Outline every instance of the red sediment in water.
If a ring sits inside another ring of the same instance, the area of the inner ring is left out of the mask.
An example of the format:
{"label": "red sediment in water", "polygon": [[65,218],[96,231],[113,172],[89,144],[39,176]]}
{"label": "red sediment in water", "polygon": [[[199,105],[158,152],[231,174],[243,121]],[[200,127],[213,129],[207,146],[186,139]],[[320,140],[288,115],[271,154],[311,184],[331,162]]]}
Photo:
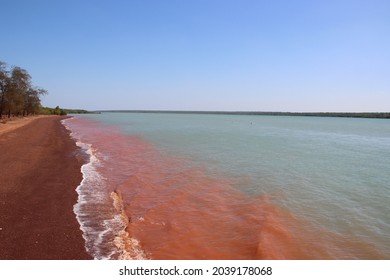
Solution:
{"label": "red sediment in water", "polygon": [[[122,215],[126,221],[127,237],[138,241],[145,257],[152,259],[320,259],[332,258],[325,245],[318,242],[322,236],[302,230],[304,224],[292,214],[273,203],[271,198],[266,196],[253,197],[238,190],[235,186],[236,180],[217,174],[210,175],[205,169],[195,166],[189,159],[179,159],[161,152],[141,137],[124,135],[113,128],[80,119],[72,120],[72,125],[80,134],[83,141],[93,145],[101,162],[98,170],[107,181],[107,194],[114,192],[116,198],[115,207]],[[132,246],[121,243],[120,247],[133,250]]]}
{"label": "red sediment in water", "polygon": [[296,222],[292,215],[273,204],[266,196],[252,197],[235,189],[234,180],[217,174],[209,175],[204,169],[195,166],[188,160],[175,158],[160,152],[151,144],[140,137],[124,135],[112,128],[103,128],[91,122],[86,125],[86,120],[72,120],[73,128],[81,125],[83,142],[92,143],[102,163],[98,170],[107,181],[108,193],[115,191],[124,206],[116,206],[117,210],[124,210],[129,221],[126,230],[130,237],[136,239],[147,257],[153,259],[284,259],[307,258],[297,245],[287,225]]}
{"label": "red sediment in water", "polygon": [[[123,194],[126,211],[131,221],[127,229],[130,235],[141,241],[143,249],[154,259],[268,259],[295,258],[290,252],[291,246],[291,235],[282,223],[287,213],[270,204],[265,198],[250,198],[233,189],[228,180],[220,178],[216,179],[207,177],[197,170],[184,170],[173,179],[164,182],[158,179],[164,175],[152,168],[143,174],[148,173],[148,182],[142,180],[145,176],[128,180],[118,188]],[[174,167],[165,165],[169,169]]]}

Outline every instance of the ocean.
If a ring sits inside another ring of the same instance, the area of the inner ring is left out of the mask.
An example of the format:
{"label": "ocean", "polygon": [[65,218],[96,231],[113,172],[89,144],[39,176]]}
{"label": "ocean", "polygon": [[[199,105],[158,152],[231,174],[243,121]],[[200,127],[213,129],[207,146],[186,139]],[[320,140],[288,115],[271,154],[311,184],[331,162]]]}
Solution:
{"label": "ocean", "polygon": [[234,115],[145,113],[103,113],[94,115],[77,116],[63,121],[80,148],[80,156],[86,163],[82,166],[83,180],[77,188],[79,198],[74,210],[83,232],[87,250],[95,259],[334,259],[390,259],[390,120],[376,119]]}

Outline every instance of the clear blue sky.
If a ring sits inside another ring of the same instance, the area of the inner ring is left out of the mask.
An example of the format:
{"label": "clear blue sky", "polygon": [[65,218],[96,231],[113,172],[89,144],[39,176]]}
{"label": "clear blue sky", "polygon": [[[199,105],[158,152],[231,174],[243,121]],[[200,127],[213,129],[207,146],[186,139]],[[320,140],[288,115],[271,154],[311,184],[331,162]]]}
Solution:
{"label": "clear blue sky", "polygon": [[76,1],[0,0],[0,60],[27,69],[32,76],[34,84],[49,90],[49,95],[43,98],[43,105],[70,108],[101,109],[236,110],[277,111],[390,111],[390,0],[346,1],[296,1],[196,0],[158,1],[138,0]]}

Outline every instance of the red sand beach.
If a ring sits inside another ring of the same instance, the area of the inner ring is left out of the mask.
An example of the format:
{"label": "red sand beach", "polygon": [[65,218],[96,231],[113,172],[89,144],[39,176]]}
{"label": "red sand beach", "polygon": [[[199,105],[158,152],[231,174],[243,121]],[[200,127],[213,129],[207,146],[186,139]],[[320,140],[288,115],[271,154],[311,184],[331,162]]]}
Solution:
{"label": "red sand beach", "polygon": [[[0,259],[92,259],[85,249],[84,240],[73,210],[73,206],[77,200],[76,188],[82,179],[80,169],[82,162],[76,158],[77,147],[67,131],[60,122],[64,117],[49,116],[35,119],[31,121],[22,120],[13,127],[3,128],[9,124],[0,124],[0,149]],[[20,125],[21,121],[26,123]]]}

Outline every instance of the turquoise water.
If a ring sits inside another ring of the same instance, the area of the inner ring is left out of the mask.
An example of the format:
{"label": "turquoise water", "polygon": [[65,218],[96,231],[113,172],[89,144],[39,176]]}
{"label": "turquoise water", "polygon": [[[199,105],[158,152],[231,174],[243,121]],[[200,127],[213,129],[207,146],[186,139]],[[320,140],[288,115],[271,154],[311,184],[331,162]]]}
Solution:
{"label": "turquoise water", "polygon": [[325,243],[331,253],[316,255],[315,251],[312,258],[381,259],[390,259],[390,120],[372,119],[306,117],[230,115],[142,113],[103,113],[98,115],[90,115],[86,117],[119,128],[122,134],[139,136],[151,143],[163,154],[186,160],[188,165],[199,166],[211,177],[233,178],[234,188],[248,196],[257,196],[266,195],[276,205],[300,220],[301,233],[309,239],[318,238],[317,243]]}

